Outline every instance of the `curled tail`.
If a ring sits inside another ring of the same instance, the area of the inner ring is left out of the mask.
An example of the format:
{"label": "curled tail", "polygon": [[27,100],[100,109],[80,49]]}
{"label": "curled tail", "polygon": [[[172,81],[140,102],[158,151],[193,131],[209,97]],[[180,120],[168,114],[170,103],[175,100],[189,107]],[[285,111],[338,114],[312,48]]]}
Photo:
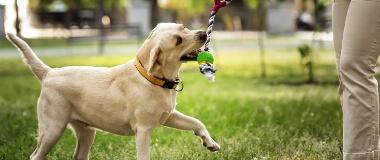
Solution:
{"label": "curled tail", "polygon": [[32,71],[39,80],[43,80],[44,78],[51,68],[42,62],[36,55],[26,42],[17,36],[13,34],[9,33],[7,33],[7,38],[11,43],[12,41],[13,45],[17,47],[22,54],[23,60],[25,64],[27,64]]}

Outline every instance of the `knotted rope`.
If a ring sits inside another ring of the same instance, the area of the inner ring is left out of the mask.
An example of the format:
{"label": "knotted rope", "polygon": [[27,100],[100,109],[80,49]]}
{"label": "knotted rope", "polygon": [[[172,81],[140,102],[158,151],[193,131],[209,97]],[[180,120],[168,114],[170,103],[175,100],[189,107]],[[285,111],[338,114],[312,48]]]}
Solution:
{"label": "knotted rope", "polygon": [[209,19],[208,27],[206,31],[207,37],[207,39],[204,46],[205,46],[205,49],[203,50],[208,51],[209,49],[209,44],[211,40],[211,35],[213,28],[214,23],[216,14],[219,10],[220,9],[227,6],[233,0],[214,0],[214,5],[211,11],[211,15]]}
{"label": "knotted rope", "polygon": [[[211,15],[209,19],[208,27],[206,31],[207,37],[207,39],[204,45],[204,51],[202,52],[208,52],[209,50],[209,44],[211,40],[211,35],[213,28],[214,23],[216,14],[220,9],[227,6],[233,0],[214,0],[214,5],[211,11]],[[205,75],[208,80],[210,81],[214,81],[215,79],[215,75],[216,70],[212,64],[212,63],[207,62],[205,63],[201,63],[199,67],[200,67],[200,72]]]}

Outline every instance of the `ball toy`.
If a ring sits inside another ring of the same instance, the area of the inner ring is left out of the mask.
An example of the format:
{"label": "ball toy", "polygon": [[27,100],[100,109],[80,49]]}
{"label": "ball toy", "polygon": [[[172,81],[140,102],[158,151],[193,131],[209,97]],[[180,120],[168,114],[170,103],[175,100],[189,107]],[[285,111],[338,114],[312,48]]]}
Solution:
{"label": "ball toy", "polygon": [[212,54],[208,51],[201,51],[197,56],[197,62],[200,64],[205,63],[209,63],[213,64],[214,62],[214,58]]}

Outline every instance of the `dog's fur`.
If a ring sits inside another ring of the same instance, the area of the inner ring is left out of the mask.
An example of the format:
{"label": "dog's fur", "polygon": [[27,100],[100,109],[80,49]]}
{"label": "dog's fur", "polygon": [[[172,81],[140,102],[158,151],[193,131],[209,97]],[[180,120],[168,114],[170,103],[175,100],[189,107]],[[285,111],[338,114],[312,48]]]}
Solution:
{"label": "dog's fur", "polygon": [[[202,140],[204,145],[211,151],[216,151],[221,148],[211,137],[205,127],[199,120],[185,115],[175,110],[176,102],[176,91],[156,86],[145,79],[136,69],[132,61],[111,68],[91,67],[75,67],[51,68],[45,64],[36,56],[28,45],[23,40],[12,34],[7,34],[7,38],[21,51],[25,62],[40,81],[42,87],[37,106],[38,120],[38,138],[37,147],[30,157],[33,160],[40,160],[45,159],[48,153],[56,143],[69,123],[75,133],[77,142],[74,159],[81,160],[88,159],[88,154],[94,139],[96,128],[119,135],[135,135],[136,139],[137,155],[137,160],[149,160],[149,146],[151,133],[154,128],[161,124],[166,126],[184,130],[194,131]],[[161,23],[153,30],[138,52],[137,57],[150,74],[157,77],[173,80],[177,77],[182,63],[181,57],[201,47],[205,41],[205,32],[191,31],[179,24],[167,23]]]}

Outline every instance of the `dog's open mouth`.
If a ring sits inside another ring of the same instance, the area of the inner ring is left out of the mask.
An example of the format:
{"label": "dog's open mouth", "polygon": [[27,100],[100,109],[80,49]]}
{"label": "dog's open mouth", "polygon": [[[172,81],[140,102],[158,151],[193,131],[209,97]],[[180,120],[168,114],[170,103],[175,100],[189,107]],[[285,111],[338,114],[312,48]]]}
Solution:
{"label": "dog's open mouth", "polygon": [[199,49],[195,50],[182,56],[180,59],[182,61],[195,61],[197,60],[197,56],[199,52],[202,52],[200,51],[202,50]]}

